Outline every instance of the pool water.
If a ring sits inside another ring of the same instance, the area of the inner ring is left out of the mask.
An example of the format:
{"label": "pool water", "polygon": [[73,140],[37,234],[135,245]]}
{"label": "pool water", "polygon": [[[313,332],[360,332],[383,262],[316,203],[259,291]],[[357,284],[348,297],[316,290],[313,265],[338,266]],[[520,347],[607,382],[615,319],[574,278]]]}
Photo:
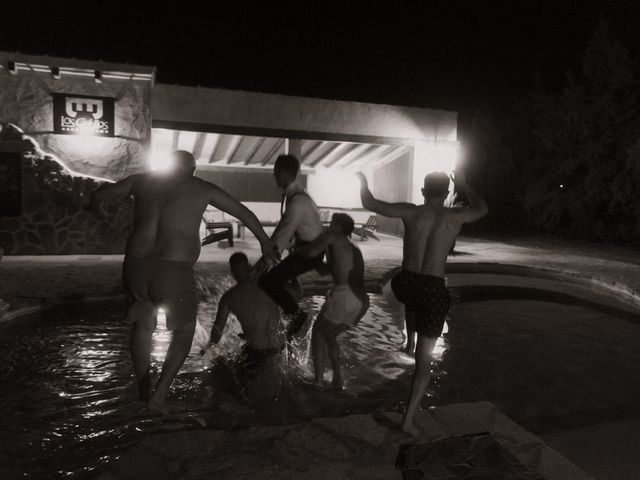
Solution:
{"label": "pool water", "polygon": [[[305,383],[312,376],[308,358],[308,333],[290,352],[289,385],[275,403],[257,410],[239,402],[234,393],[230,367],[241,346],[238,323],[231,320],[220,345],[201,354],[215,311],[215,301],[202,304],[192,353],[175,383],[169,400],[178,412],[162,419],[145,415],[138,400],[128,353],[129,326],[124,319],[124,307],[116,303],[60,306],[2,326],[0,341],[0,425],[0,478],[66,478],[85,477],[150,432],[206,428],[239,428],[248,425],[296,422],[307,418],[377,410],[401,410],[406,400],[412,360],[401,352],[404,339],[401,307],[386,288],[381,295],[372,295],[371,309],[356,329],[341,338],[346,386],[345,392],[316,392]],[[484,301],[465,301],[464,287],[453,292],[458,298],[436,347],[432,385],[423,403],[424,408],[454,402],[490,400],[514,420],[535,431],[546,431],[626,416],[639,416],[640,324],[590,306],[534,300],[524,290],[521,299],[511,289],[506,299],[496,293]],[[154,360],[161,362],[171,333],[161,330],[154,336]],[[317,312],[324,298],[314,295],[303,300],[306,308]]]}

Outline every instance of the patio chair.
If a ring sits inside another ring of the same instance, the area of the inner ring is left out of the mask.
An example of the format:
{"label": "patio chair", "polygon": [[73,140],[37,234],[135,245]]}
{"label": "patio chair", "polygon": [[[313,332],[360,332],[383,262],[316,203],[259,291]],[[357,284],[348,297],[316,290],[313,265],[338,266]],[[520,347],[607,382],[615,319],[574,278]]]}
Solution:
{"label": "patio chair", "polygon": [[378,217],[375,215],[371,215],[365,223],[357,223],[354,229],[354,233],[360,236],[360,241],[366,241],[369,237],[373,238],[378,241],[381,240],[373,233],[377,230],[378,222]]}
{"label": "patio chair", "polygon": [[230,247],[234,246],[232,222],[225,221],[224,212],[220,212],[222,216],[222,221],[211,221],[211,219],[207,217],[207,212],[206,211],[202,218],[206,228],[207,234],[201,242],[201,246],[203,246],[223,240],[227,239]]}

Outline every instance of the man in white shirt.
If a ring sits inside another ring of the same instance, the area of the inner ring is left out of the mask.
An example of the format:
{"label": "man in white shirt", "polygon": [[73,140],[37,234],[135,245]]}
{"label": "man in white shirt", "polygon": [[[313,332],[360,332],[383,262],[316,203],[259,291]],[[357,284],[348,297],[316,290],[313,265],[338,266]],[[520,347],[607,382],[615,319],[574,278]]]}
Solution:
{"label": "man in white shirt", "polygon": [[321,218],[316,205],[300,184],[296,182],[300,164],[294,155],[280,155],[277,159],[274,166],[274,174],[277,185],[283,190],[283,203],[286,207],[278,224],[271,238],[281,252],[288,248],[293,238],[294,243],[291,253],[281,262],[261,277],[259,283],[264,290],[291,318],[287,330],[288,340],[299,331],[307,319],[307,315],[298,305],[294,298],[284,286],[287,282],[306,272],[316,268],[321,265],[324,257],[324,252],[317,256],[310,258],[304,257],[296,254],[296,248],[300,248],[316,239],[323,231]]}

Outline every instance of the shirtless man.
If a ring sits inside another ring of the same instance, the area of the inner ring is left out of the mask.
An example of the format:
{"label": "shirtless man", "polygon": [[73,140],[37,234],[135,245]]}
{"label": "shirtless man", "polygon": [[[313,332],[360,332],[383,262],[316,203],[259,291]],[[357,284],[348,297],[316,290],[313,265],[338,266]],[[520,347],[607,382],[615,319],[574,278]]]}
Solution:
{"label": "shirtless man", "polygon": [[313,242],[298,250],[299,255],[310,258],[314,258],[326,251],[328,261],[327,265],[334,281],[334,288],[327,294],[327,298],[314,324],[311,343],[315,374],[315,386],[320,389],[324,387],[324,374],[326,362],[326,352],[328,352],[333,372],[332,385],[333,389],[341,389],[343,384],[340,367],[340,352],[336,337],[343,332],[356,326],[369,307],[369,300],[364,283],[364,262],[360,250],[351,243],[349,238],[354,228],[354,221],[349,215],[337,213],[332,216],[330,227]]}
{"label": "shirtless man", "polygon": [[426,202],[419,206],[409,203],[389,203],[375,199],[369,190],[366,178],[363,174],[358,174],[361,181],[361,198],[364,207],[381,215],[403,219],[404,229],[402,271],[392,279],[391,287],[399,301],[405,305],[407,321],[413,323],[418,334],[415,369],[412,380],[410,396],[402,427],[405,432],[415,435],[419,434],[413,423],[414,416],[429,384],[432,355],[436,342],[442,331],[446,315],[450,306],[450,299],[444,281],[446,259],[463,223],[473,222],[483,217],[488,211],[486,203],[466,182],[463,172],[458,170],[452,178],[456,189],[466,197],[469,203],[469,207],[447,208],[443,204],[449,193],[449,178],[443,171],[426,175],[422,192]]}
{"label": "shirtless man", "polygon": [[252,277],[251,267],[245,253],[233,253],[229,260],[231,272],[237,284],[225,293],[220,300],[215,321],[213,325],[210,340],[210,344],[217,344],[220,340],[230,312],[237,317],[243,331],[243,337],[246,341],[242,356],[243,366],[250,382],[254,380],[265,388],[253,384],[253,391],[259,391],[264,396],[277,387],[283,356],[281,355],[285,347],[284,328],[281,320],[279,308],[259,286]]}
{"label": "shirtless man", "polygon": [[[259,221],[253,213],[220,188],[194,176],[195,160],[190,152],[176,151],[172,153],[173,170],[162,173],[147,173],[130,176],[116,183],[102,185],[91,194],[91,205],[105,216],[104,201],[116,201],[133,194],[135,201],[134,228],[127,244],[123,270],[125,289],[130,302],[127,318],[133,325],[130,347],[134,370],[138,380],[141,400],[146,401],[149,410],[159,413],[167,413],[166,396],[173,379],[181,368],[190,350],[196,324],[197,300],[193,266],[200,253],[199,225],[204,211],[209,204],[243,221],[259,240],[264,254],[271,258],[277,257],[277,250],[262,228]],[[168,329],[174,332],[158,382],[153,389],[150,374],[150,358],[156,313],[160,307],[165,311]]]}

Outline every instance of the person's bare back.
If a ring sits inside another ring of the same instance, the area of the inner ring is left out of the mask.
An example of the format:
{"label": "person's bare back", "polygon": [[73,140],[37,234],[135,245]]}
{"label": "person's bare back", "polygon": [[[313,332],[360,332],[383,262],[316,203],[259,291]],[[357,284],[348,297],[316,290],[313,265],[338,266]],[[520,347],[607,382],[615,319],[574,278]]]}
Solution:
{"label": "person's bare back", "polygon": [[403,269],[411,272],[439,277],[444,277],[446,260],[463,223],[463,217],[457,209],[451,209],[443,207],[432,207],[425,204],[414,208],[403,217],[405,233],[403,239]]}
{"label": "person's bare back", "polygon": [[200,252],[199,228],[203,214],[211,198],[210,184],[196,177],[177,177],[146,174],[137,177],[132,187],[132,193],[136,200],[134,228],[127,245],[127,255],[195,263]]}
{"label": "person's bare back", "polygon": [[277,306],[265,292],[254,282],[247,282],[234,286],[225,295],[228,308],[237,318],[242,327],[244,336],[248,346],[257,350],[283,349],[284,343],[284,331],[279,310]]}

